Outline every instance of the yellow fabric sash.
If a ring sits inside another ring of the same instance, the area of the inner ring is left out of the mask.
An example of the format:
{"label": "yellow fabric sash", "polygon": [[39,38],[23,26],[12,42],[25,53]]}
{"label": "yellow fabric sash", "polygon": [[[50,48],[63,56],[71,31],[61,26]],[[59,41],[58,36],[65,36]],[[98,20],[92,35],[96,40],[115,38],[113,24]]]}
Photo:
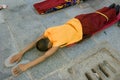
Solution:
{"label": "yellow fabric sash", "polygon": [[100,12],[97,11],[95,12],[101,15],[106,18],[107,21],[110,19],[104,14]]}

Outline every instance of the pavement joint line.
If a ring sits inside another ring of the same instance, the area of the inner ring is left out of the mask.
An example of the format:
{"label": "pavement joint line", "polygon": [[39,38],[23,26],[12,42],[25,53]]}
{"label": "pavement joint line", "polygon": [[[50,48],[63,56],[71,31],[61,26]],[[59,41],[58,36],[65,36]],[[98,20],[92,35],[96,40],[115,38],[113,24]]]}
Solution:
{"label": "pavement joint line", "polygon": [[[96,34],[91,37],[91,38],[95,43],[99,43],[100,42],[93,37],[97,35]],[[102,40],[107,42],[109,41],[106,40]]]}
{"label": "pavement joint line", "polygon": [[43,80],[49,76],[53,75],[51,74],[55,74],[55,73],[67,68],[68,64],[64,65],[60,68],[53,71],[47,74],[40,79],[37,80]]}
{"label": "pavement joint line", "polygon": [[64,56],[66,56],[66,53],[62,50],[60,51],[64,54],[60,54],[65,58],[63,59],[67,60],[69,63],[70,59],[71,58],[65,57]]}
{"label": "pavement joint line", "polygon": [[26,71],[26,75],[28,76],[25,76],[31,79],[29,80],[34,80],[30,73],[28,72],[30,71]]}
{"label": "pavement joint line", "polygon": [[18,50],[16,51],[19,51],[19,47],[13,34],[11,27],[10,27],[8,22],[5,22],[9,25],[6,27],[8,27],[11,37],[13,40],[15,44],[16,49]]}

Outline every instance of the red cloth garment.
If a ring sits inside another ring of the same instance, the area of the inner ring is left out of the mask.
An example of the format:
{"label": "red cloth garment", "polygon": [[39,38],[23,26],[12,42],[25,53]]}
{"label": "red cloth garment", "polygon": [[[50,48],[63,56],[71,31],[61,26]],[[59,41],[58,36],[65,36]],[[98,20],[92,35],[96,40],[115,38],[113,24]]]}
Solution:
{"label": "red cloth garment", "polygon": [[46,0],[42,2],[36,3],[33,5],[36,10],[37,10],[39,14],[44,13],[46,13],[44,12],[51,8],[55,8],[54,7],[62,5],[66,3],[65,0]]}
{"label": "red cloth garment", "polygon": [[98,11],[104,14],[108,17],[109,20],[107,22],[107,19],[103,16],[97,13],[82,14],[75,17],[75,18],[79,19],[82,25],[83,31],[83,35],[90,35],[90,36],[102,29],[103,29],[104,26],[115,18],[116,18],[117,14],[116,16],[116,10],[112,8],[113,9],[106,7],[103,8],[96,11]]}
{"label": "red cloth garment", "polygon": [[[113,18],[113,19],[103,26],[103,28],[101,28],[98,32],[105,29],[109,27],[117,22],[119,22],[120,18],[120,14],[118,14],[117,17]],[[97,33],[96,31],[94,34]]]}
{"label": "red cloth garment", "polygon": [[67,0],[69,1],[65,0],[45,0],[45,1],[37,3],[36,3],[33,5],[37,12],[40,14],[48,13],[62,9],[67,7],[72,6],[78,3],[78,1],[76,0]]}

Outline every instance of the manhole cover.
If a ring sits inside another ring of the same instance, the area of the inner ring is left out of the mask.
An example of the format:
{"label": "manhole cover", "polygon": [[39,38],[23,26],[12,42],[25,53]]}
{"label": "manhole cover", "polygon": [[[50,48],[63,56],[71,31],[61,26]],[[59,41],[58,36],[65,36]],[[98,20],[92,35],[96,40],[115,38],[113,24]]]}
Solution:
{"label": "manhole cover", "polygon": [[79,78],[78,80],[118,80],[119,75],[118,77],[119,74],[120,76],[120,62],[113,56],[111,55],[116,53],[111,53],[111,52],[104,48],[100,50],[93,55],[89,57],[83,61],[76,64],[71,67],[72,69],[73,71],[74,69],[75,76]]}

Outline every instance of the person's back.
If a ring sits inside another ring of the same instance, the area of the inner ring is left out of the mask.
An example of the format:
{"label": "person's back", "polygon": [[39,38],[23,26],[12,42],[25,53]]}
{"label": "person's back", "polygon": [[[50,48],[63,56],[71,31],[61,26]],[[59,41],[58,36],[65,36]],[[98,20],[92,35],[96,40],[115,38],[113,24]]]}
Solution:
{"label": "person's back", "polygon": [[44,35],[46,36],[44,37],[48,37],[53,44],[53,46],[61,46],[62,47],[73,43],[76,42],[80,41],[82,38],[82,29],[81,24],[78,19],[72,18],[74,19],[69,20],[68,22],[63,25],[49,28],[46,30]]}

